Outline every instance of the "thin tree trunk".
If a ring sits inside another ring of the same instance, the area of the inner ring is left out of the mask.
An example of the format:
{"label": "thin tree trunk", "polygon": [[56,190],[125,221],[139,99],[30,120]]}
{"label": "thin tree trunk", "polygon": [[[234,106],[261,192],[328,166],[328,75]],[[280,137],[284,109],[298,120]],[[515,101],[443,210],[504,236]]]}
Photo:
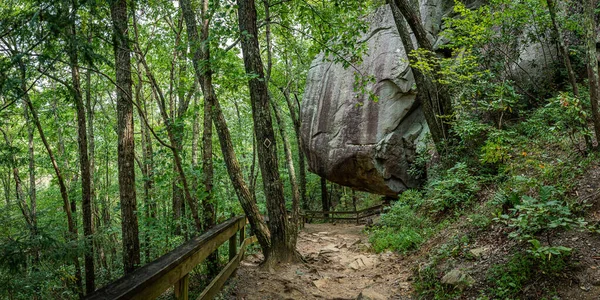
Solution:
{"label": "thin tree trunk", "polygon": [[115,62],[117,106],[118,114],[118,143],[119,187],[121,207],[123,251],[123,263],[125,274],[132,272],[140,263],[140,252],[138,224],[135,183],[135,161],[132,90],[130,51],[128,33],[128,16],[126,0],[110,0],[111,17],[113,25],[113,38]]}
{"label": "thin tree trunk", "polygon": [[569,56],[569,52],[567,47],[563,36],[557,22],[556,17],[556,3],[552,0],[546,0],[547,2],[548,8],[553,26],[553,30],[558,42],[558,47],[564,63],[568,73],[569,81],[572,87],[575,97],[579,98],[579,92],[574,71],[573,70]]}
{"label": "thin tree trunk", "polygon": [[2,181],[3,185],[5,200],[7,208],[9,206],[10,206],[11,201],[10,184],[11,178],[11,174],[12,173],[8,172],[6,173],[6,177],[2,177]]}
{"label": "thin tree trunk", "polygon": [[[423,107],[424,114],[433,139],[439,151],[442,143],[450,137],[449,124],[442,118],[452,116],[452,106],[451,99],[446,89],[440,84],[435,81],[435,75],[440,66],[435,65],[431,74],[425,74],[417,68],[412,68],[418,90],[418,98]],[[410,26],[420,48],[427,50],[433,57],[433,46],[427,35],[417,8],[408,0],[387,0],[391,7],[395,22],[406,52],[410,58],[410,54],[415,48],[406,27],[406,22]]]}
{"label": "thin tree trunk", "polygon": [[[29,198],[30,202],[29,206],[30,210],[29,212],[31,221],[31,232],[33,236],[37,235],[38,228],[37,227],[37,207],[36,186],[35,165],[34,142],[34,135],[35,127],[33,123],[31,122],[28,111],[27,106],[25,106],[25,114],[28,131],[28,150],[29,158]],[[36,259],[38,254],[36,253]]]}
{"label": "thin tree trunk", "polygon": [[[9,164],[12,169],[13,176],[15,184],[15,194],[18,206],[26,222],[29,231],[33,234],[33,223],[31,217],[31,213],[29,208],[26,202],[26,197],[22,185],[22,181],[20,177],[18,168],[17,164],[17,160],[13,152],[9,157]],[[6,144],[10,147],[12,147],[12,142],[7,134],[4,130],[0,129],[4,137]]]}
{"label": "thin tree trunk", "polygon": [[[211,113],[211,102],[205,98],[203,112],[203,133],[202,137],[203,151],[202,161],[203,165],[203,181],[207,195],[202,202],[204,213],[204,229],[205,231],[213,227],[216,222],[216,210],[213,201],[213,186],[214,168],[212,158],[213,154],[212,139],[213,135],[212,131],[213,127],[213,119]],[[218,266],[218,256],[216,252],[209,257],[208,264],[209,276],[213,277],[219,273]],[[203,0],[202,14],[202,18],[205,19],[208,9],[208,0]],[[202,28],[203,36],[208,37],[208,23],[205,23]],[[209,90],[212,94],[212,87],[207,86],[204,90]],[[205,82],[204,81],[204,85],[213,84]]]}
{"label": "thin tree trunk", "polygon": [[185,198],[188,203],[195,223],[197,232],[201,232],[202,228],[194,198],[191,195],[187,179],[184,172],[179,151],[175,145],[177,144],[175,138],[173,120],[168,116],[166,108],[166,100],[164,95],[143,56],[140,53],[139,57],[145,69],[150,82],[153,88],[156,92],[158,96],[157,99],[162,118],[166,125],[168,138],[170,143],[169,147],[173,154],[176,170],[180,177],[183,187]]}
{"label": "thin tree trunk", "polygon": [[[290,230],[289,238],[292,240],[291,244],[295,245],[297,238],[298,221],[300,197],[300,193],[296,176],[291,149],[291,147],[280,110],[274,99],[270,96],[270,101],[282,139],[287,167],[288,169],[292,191],[292,211],[291,220],[292,226]],[[270,4],[268,0],[263,0],[264,6],[266,23],[265,30],[267,49],[267,65],[265,77],[265,84],[268,92],[268,86],[271,78],[272,64],[272,49],[271,36],[270,13],[269,8]]]}
{"label": "thin tree trunk", "polygon": [[[70,37],[68,41],[68,51],[70,62],[72,86],[72,93],[74,97],[77,117],[78,137],[78,143],[81,179],[82,203],[84,237],[85,249],[84,256],[85,276],[86,294],[91,294],[95,289],[94,252],[94,246],[91,239],[93,234],[91,194],[91,177],[87,135],[87,128],[85,107],[81,91],[80,78],[77,48],[75,39],[76,35],[75,21],[72,18],[69,31]],[[72,17],[73,18],[77,10],[73,6]]]}
{"label": "thin tree trunk", "polygon": [[[33,121],[36,126],[41,139],[47,151],[56,175],[59,186],[61,196],[63,200],[63,209],[66,211],[69,234],[69,240],[73,241],[77,240],[78,236],[77,228],[71,211],[71,207],[65,182],[54,155],[44,133],[36,111],[32,103],[29,98],[26,88],[23,81],[22,89],[24,93],[23,97],[32,115]],[[83,288],[81,278],[81,270],[78,258],[74,258],[75,272],[75,279],[78,293],[81,299],[83,296]],[[22,78],[26,77],[25,76],[24,66],[21,66],[22,70]]]}
{"label": "thin tree trunk", "polygon": [[587,59],[587,70],[589,82],[590,96],[590,100],[592,111],[592,116],[594,125],[594,129],[597,141],[600,140],[600,114],[598,104],[600,100],[598,73],[598,64],[596,48],[596,30],[595,18],[596,0],[586,0],[584,5],[585,7],[585,19]]}
{"label": "thin tree trunk", "polygon": [[299,177],[299,188],[302,206],[304,210],[309,210],[309,206],[307,197],[306,192],[306,187],[307,183],[306,178],[306,168],[304,152],[302,150],[300,128],[301,124],[299,118],[297,114],[297,106],[292,102],[289,91],[288,89],[281,89],[286,101],[294,127],[298,151]]}
{"label": "thin tree trunk", "polygon": [[244,180],[241,168],[235,154],[228,127],[212,85],[212,73],[210,65],[210,57],[209,46],[207,42],[208,39],[210,20],[203,15],[203,36],[201,41],[197,28],[196,19],[190,0],[181,0],[180,2],[186,25],[188,37],[188,41],[193,52],[193,61],[194,71],[197,79],[201,85],[206,103],[210,109],[211,115],[218,135],[221,148],[230,179],[233,185],[241,205],[258,240],[262,248],[264,253],[268,253],[271,246],[269,230],[260,214],[254,198]]}
{"label": "thin tree trunk", "polygon": [[270,113],[270,102],[264,74],[258,40],[257,16],[254,0],[238,0],[238,15],[242,50],[246,74],[256,74],[256,77],[249,79],[249,86],[255,132],[258,144],[257,154],[263,182],[263,186],[266,198],[266,204],[269,215],[269,227],[271,235],[271,247],[270,252],[265,254],[267,265],[276,262],[286,262],[295,260],[295,240],[291,239],[292,234],[288,224],[283,187],[279,172],[276,141]]}
{"label": "thin tree trunk", "polygon": [[[329,211],[330,207],[329,208],[329,203],[327,189],[327,180],[323,177],[320,178],[321,194],[322,210],[325,211]],[[329,217],[329,214],[325,214],[324,217],[327,218]]]}

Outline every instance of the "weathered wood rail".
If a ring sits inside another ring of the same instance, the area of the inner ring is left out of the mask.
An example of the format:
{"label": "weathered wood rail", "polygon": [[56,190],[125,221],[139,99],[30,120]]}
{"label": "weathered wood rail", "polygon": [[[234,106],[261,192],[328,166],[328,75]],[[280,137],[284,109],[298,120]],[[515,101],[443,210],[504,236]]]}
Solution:
{"label": "weathered wood rail", "polygon": [[358,225],[361,220],[381,213],[383,210],[384,204],[374,206],[356,211],[305,211],[302,215],[303,223],[305,223],[310,219],[323,219],[332,221],[335,220],[355,220]]}
{"label": "weathered wood rail", "polygon": [[[168,253],[129,274],[102,288],[85,298],[90,300],[109,299],[154,299],[161,295],[171,287],[174,287],[174,294],[177,299],[185,300],[189,299],[189,273],[200,264],[223,243],[229,240],[229,262],[204,290],[197,299],[212,299],[221,289],[226,281],[236,270],[245,253],[245,247],[257,241],[255,236],[245,238],[245,231],[246,219],[243,215],[231,219],[214,227],[200,236],[194,238]],[[238,231],[239,233],[239,252],[238,248]]]}

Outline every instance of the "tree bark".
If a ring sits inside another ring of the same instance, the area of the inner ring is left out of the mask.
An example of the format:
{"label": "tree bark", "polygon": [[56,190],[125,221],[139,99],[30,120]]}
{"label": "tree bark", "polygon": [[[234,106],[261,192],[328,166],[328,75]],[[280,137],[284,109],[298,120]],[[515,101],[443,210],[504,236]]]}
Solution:
{"label": "tree bark", "polygon": [[[9,165],[12,169],[13,176],[15,184],[15,194],[18,206],[22,214],[27,225],[29,231],[33,234],[33,223],[31,217],[31,213],[29,207],[26,202],[26,198],[23,189],[16,158],[13,152],[9,157]],[[7,146],[12,147],[12,142],[8,135],[4,130],[0,129],[4,137]]]}
{"label": "tree bark", "polygon": [[[320,178],[321,194],[322,210],[325,211],[329,211],[330,207],[329,206],[328,194],[327,189],[327,180],[323,177]],[[325,214],[324,217],[327,218],[329,217],[329,214]]]}
{"label": "tree bark", "polygon": [[[27,125],[28,133],[28,143],[29,177],[29,198],[30,202],[29,207],[29,212],[31,223],[31,232],[33,236],[36,236],[38,231],[37,222],[37,206],[36,183],[35,163],[34,144],[34,135],[35,127],[31,121],[27,107],[25,105],[25,116]],[[36,252],[36,259],[38,254]]]}
{"label": "tree bark", "polygon": [[81,179],[82,203],[84,238],[85,249],[84,256],[85,278],[86,294],[91,294],[95,289],[94,252],[94,246],[91,239],[93,234],[91,194],[91,177],[89,156],[88,149],[87,128],[85,108],[81,90],[78,55],[78,50],[76,44],[76,27],[74,18],[77,10],[73,6],[72,11],[68,42],[68,53],[70,62],[72,86],[71,85],[72,92],[75,102],[77,121],[78,135],[78,143]]}
{"label": "tree bark", "polygon": [[559,45],[558,46],[561,55],[563,59],[563,62],[567,70],[569,81],[572,87],[575,97],[579,98],[579,92],[574,71],[573,70],[569,56],[569,52],[567,47],[563,36],[557,22],[556,17],[556,3],[552,0],[546,0],[547,2],[548,8],[553,26],[553,30]]}
{"label": "tree bark", "polygon": [[[443,142],[450,138],[449,123],[442,118],[452,116],[452,102],[446,88],[436,82],[435,74],[438,70],[440,66],[434,65],[434,71],[430,74],[425,74],[416,68],[412,68],[418,90],[417,97],[423,107],[423,111],[434,142],[439,151]],[[406,26],[406,21],[415,35],[419,47],[428,51],[433,61],[435,61],[432,43],[428,38],[419,13],[417,8],[408,0],[387,0],[391,7],[395,22],[406,52],[410,58],[411,52],[415,49]]]}
{"label": "tree bark", "polygon": [[297,238],[298,220],[300,196],[291,150],[291,146],[288,137],[282,115],[277,104],[269,92],[269,83],[271,78],[272,66],[273,66],[272,57],[271,28],[270,4],[268,0],[263,1],[264,6],[266,23],[265,30],[267,49],[267,65],[264,82],[270,99],[270,103],[274,113],[275,117],[283,143],[285,158],[289,174],[292,191],[292,206],[291,225],[289,235],[292,244],[295,245]]}
{"label": "tree bark", "polygon": [[590,99],[594,129],[597,141],[600,139],[600,113],[598,103],[600,100],[598,72],[598,62],[596,48],[596,30],[595,18],[596,0],[586,0],[584,6],[586,36],[587,64],[587,70],[589,83]]}
{"label": "tree bark", "polygon": [[110,0],[111,17],[113,26],[113,40],[115,61],[117,106],[118,114],[118,144],[119,186],[122,221],[123,263],[125,274],[132,272],[140,263],[140,254],[139,235],[135,183],[135,167],[133,111],[130,51],[128,32],[127,0]]}
{"label": "tree bark", "polygon": [[301,125],[298,115],[297,105],[295,105],[291,99],[290,94],[288,89],[281,89],[286,101],[294,127],[297,145],[299,170],[299,188],[302,206],[304,210],[309,210],[309,205],[308,200],[306,194],[306,187],[307,183],[306,178],[306,166],[304,154],[302,150],[300,129]]}
{"label": "tree bark", "polygon": [[[135,90],[135,100],[137,104],[138,112],[140,119],[141,136],[142,158],[143,162],[141,167],[144,178],[144,189],[145,221],[148,223],[146,227],[151,227],[156,221],[156,205],[153,198],[153,156],[152,141],[149,130],[146,125],[142,120],[147,114],[146,108],[146,104],[143,93],[143,82],[141,72],[137,72],[137,82]],[[146,262],[150,261],[151,255],[151,241],[149,232],[143,233],[144,239],[144,246],[143,244],[145,258]],[[138,70],[141,70],[141,65],[138,61]]]}
{"label": "tree bark", "polygon": [[229,130],[218,100],[213,88],[212,79],[212,73],[210,65],[210,55],[208,41],[210,21],[206,16],[202,19],[203,25],[202,40],[199,35],[194,11],[189,0],[181,0],[180,2],[186,25],[188,37],[188,41],[193,52],[193,56],[192,60],[196,77],[200,84],[204,95],[205,107],[205,114],[208,107],[218,135],[222,153],[224,158],[230,179],[233,185],[241,205],[258,240],[264,253],[268,253],[271,246],[269,230],[260,214],[254,198],[244,180],[241,168],[235,154]]}
{"label": "tree bark", "polygon": [[[63,209],[66,211],[68,228],[70,234],[69,239],[74,242],[78,237],[78,232],[72,213],[67,189],[65,182],[54,155],[44,133],[36,111],[23,84],[22,88],[24,92],[23,98],[31,113],[34,124],[35,124],[41,139],[47,151],[49,156],[58,181],[61,196],[63,200]],[[83,296],[83,288],[81,278],[81,270],[78,258],[74,258],[75,276],[77,291],[81,299]],[[23,79],[24,77],[24,68],[23,70]]]}
{"label": "tree bark", "polygon": [[271,246],[270,253],[265,254],[268,264],[275,262],[286,262],[295,260],[295,244],[291,238],[290,227],[288,223],[283,187],[280,177],[278,164],[276,140],[272,124],[270,112],[270,102],[259,48],[256,10],[254,0],[238,0],[238,14],[242,51],[246,73],[258,75],[248,81],[249,86],[255,132],[257,141],[257,154],[263,182],[263,188],[265,193],[267,208],[269,215],[269,227],[271,235]]}

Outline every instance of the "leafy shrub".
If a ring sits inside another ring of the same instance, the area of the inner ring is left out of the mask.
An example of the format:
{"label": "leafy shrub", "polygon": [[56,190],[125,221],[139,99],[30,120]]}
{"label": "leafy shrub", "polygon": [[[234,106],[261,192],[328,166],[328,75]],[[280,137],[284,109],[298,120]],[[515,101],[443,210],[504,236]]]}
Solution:
{"label": "leafy shrub", "polygon": [[508,226],[517,229],[509,236],[522,240],[528,240],[532,239],[534,235],[548,229],[569,229],[577,227],[584,227],[587,223],[581,218],[574,218],[569,207],[564,201],[558,200],[559,193],[553,186],[543,186],[539,192],[539,200],[530,196],[524,195],[521,199],[521,204],[516,205],[514,209],[511,209],[512,215],[503,214],[496,220],[505,222]]}
{"label": "leafy shrub", "polygon": [[387,250],[391,250],[403,253],[415,249],[424,242],[425,238],[422,234],[418,232],[418,229],[403,227],[396,229],[387,227],[383,227],[374,230],[371,235],[370,241],[377,253]]}
{"label": "leafy shrub", "polygon": [[524,286],[536,281],[540,276],[551,277],[560,276],[568,266],[567,261],[562,257],[556,259],[539,261],[539,259],[531,254],[527,255],[523,253],[517,253],[507,262],[492,266],[489,271],[487,280],[490,288],[484,293],[492,299],[512,299],[519,298],[518,296],[522,291]]}
{"label": "leafy shrub", "polygon": [[416,209],[422,202],[422,194],[415,190],[407,190],[400,196],[400,200],[397,202],[382,215],[380,221],[381,227],[376,228],[371,231],[370,241],[377,252],[383,251],[387,249],[400,252],[405,252],[416,249],[420,245],[433,233],[433,225],[431,221],[425,217],[419,215]]}
{"label": "leafy shrub", "polygon": [[427,188],[426,198],[429,204],[432,206],[433,212],[438,212],[445,211],[457,208],[467,204],[471,201],[476,192],[479,191],[479,186],[477,182],[477,178],[469,173],[466,163],[457,163],[456,165],[445,172],[446,174],[438,179],[430,182]]}
{"label": "leafy shrub", "polygon": [[472,225],[478,228],[482,229],[486,228],[490,225],[492,220],[488,217],[483,214],[472,214],[468,216],[468,219]]}
{"label": "leafy shrub", "polygon": [[524,285],[530,281],[534,271],[534,262],[521,254],[516,254],[506,263],[495,265],[489,270],[488,277],[488,281],[492,284],[488,292],[495,299],[512,299],[519,293],[520,293]]}

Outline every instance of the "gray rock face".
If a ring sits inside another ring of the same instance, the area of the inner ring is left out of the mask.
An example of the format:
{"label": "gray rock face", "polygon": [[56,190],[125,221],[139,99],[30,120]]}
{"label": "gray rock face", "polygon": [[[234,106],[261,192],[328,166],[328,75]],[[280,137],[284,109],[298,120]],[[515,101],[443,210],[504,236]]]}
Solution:
{"label": "gray rock face", "polygon": [[[363,63],[355,67],[364,76],[374,76],[375,82],[367,85],[366,89],[378,97],[378,102],[371,101],[367,95],[355,91],[355,74],[357,70],[351,67],[346,69],[321,55],[314,60],[308,73],[305,92],[301,109],[301,127],[302,148],[306,155],[310,171],[324,177],[330,181],[359,190],[390,196],[394,196],[408,188],[416,187],[419,182],[407,173],[415,158],[417,147],[421,143],[428,130],[420,105],[416,100],[413,75],[408,65],[406,54],[396,28],[390,8],[386,5],[381,7],[369,17],[370,30],[360,42],[367,44],[368,51],[363,55]],[[433,41],[441,29],[442,18],[452,15],[453,0],[420,0],[420,11],[425,28],[429,32],[436,49],[446,42],[443,38]],[[519,67],[514,67],[513,75],[519,78],[521,72],[526,73],[529,80],[534,80],[531,74],[547,79],[545,70],[552,66],[544,61],[547,57],[541,50],[541,45],[531,44],[520,48]],[[482,4],[485,0],[469,0],[464,4],[473,8]]]}
{"label": "gray rock face", "polygon": [[428,131],[424,117],[419,104],[415,100],[414,80],[407,62],[407,58],[388,5],[376,11],[370,18],[371,30],[362,41],[368,44],[368,51],[363,57],[363,62],[358,68],[362,74],[375,76],[375,82],[367,85],[367,89],[377,95],[378,102],[370,101],[367,95],[354,91],[356,70],[351,67],[347,69],[324,58],[322,54],[315,59],[309,71],[301,112],[303,149],[306,154],[310,170],[336,183],[369,192],[393,196],[419,183],[406,172],[415,157],[417,145]]}

